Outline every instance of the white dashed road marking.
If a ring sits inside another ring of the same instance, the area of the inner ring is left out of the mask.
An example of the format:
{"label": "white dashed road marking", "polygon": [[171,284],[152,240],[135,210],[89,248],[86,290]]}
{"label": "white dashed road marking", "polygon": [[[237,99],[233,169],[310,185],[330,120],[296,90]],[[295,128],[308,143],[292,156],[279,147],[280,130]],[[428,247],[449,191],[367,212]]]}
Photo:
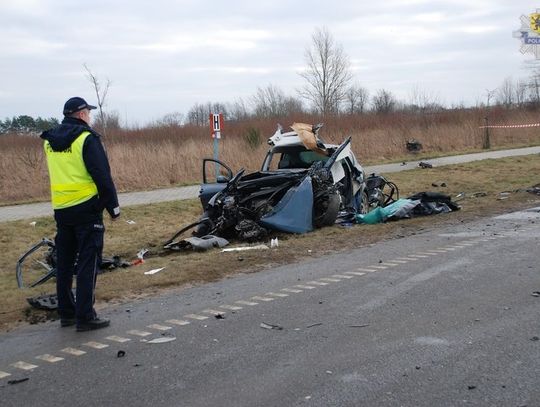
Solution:
{"label": "white dashed road marking", "polygon": [[122,337],[114,335],[113,335],[105,338],[105,339],[116,342],[122,343],[130,341],[130,340],[131,339]]}
{"label": "white dashed road marking", "polygon": [[391,260],[392,263],[405,264],[409,262],[405,260]]}
{"label": "white dashed road marking", "polygon": [[86,352],[82,350],[70,347],[60,350],[63,352],[69,354],[73,356],[80,356],[86,354]]}
{"label": "white dashed road marking", "polygon": [[307,283],[307,284],[321,286],[325,286],[329,284],[327,283],[326,283],[318,281],[310,281],[308,282]]}
{"label": "white dashed road marking", "polygon": [[345,273],[357,276],[362,276],[366,274],[367,273],[361,272],[352,271],[349,271],[345,272]]}
{"label": "white dashed road marking", "polygon": [[11,374],[6,372],[0,371],[0,379],[2,379],[11,375]]}
{"label": "white dashed road marking", "polygon": [[369,266],[371,267],[378,270],[383,270],[389,268],[386,266]]}
{"label": "white dashed road marking", "polygon": [[216,310],[210,309],[206,309],[208,310],[204,310],[201,312],[213,315],[224,315],[225,313],[225,311]]}
{"label": "white dashed road marking", "polygon": [[131,330],[126,332],[129,333],[127,334],[143,337],[148,336],[153,334],[150,332],[138,330]]}
{"label": "white dashed road marking", "polygon": [[207,318],[209,317],[196,314],[190,314],[183,316],[186,318],[197,320],[204,320],[209,319]]}
{"label": "white dashed road marking", "polygon": [[257,296],[252,297],[250,298],[257,301],[262,301],[267,302],[275,300],[275,298],[267,297]]}
{"label": "white dashed road marking", "polygon": [[55,363],[63,360],[65,359],[61,357],[57,357],[49,354],[44,354],[42,355],[36,356],[36,359],[38,359],[51,363]]}
{"label": "white dashed road marking", "polygon": [[305,285],[295,285],[294,288],[304,289],[309,290],[315,289],[317,287]]}
{"label": "white dashed road marking", "polygon": [[147,326],[149,328],[161,331],[164,331],[172,329],[172,327],[158,324],[152,324]]}
{"label": "white dashed road marking", "polygon": [[235,311],[243,309],[242,307],[233,305],[221,305],[218,307],[230,310]]}
{"label": "white dashed road marking", "polygon": [[269,292],[264,295],[273,296],[274,296],[282,298],[290,296],[288,295],[290,294],[280,293]]}
{"label": "white dashed road marking", "polygon": [[254,306],[259,304],[256,302],[241,300],[237,301],[235,303],[243,305]]}
{"label": "white dashed road marking", "polygon": [[284,288],[280,290],[283,291],[293,293],[302,293],[303,291],[298,289],[290,288]]}
{"label": "white dashed road marking", "polygon": [[336,275],[332,275],[332,277],[344,279],[349,279],[354,278],[348,275],[334,274]]}
{"label": "white dashed road marking", "polygon": [[378,271],[373,269],[367,268],[359,268],[356,270],[363,272],[371,273],[376,271]]}
{"label": "white dashed road marking", "polygon": [[340,282],[341,280],[334,278],[322,278],[318,279],[326,282]]}
{"label": "white dashed road marking", "polygon": [[182,326],[187,325],[191,324],[190,323],[189,321],[174,319],[169,319],[171,320],[166,320],[165,322],[170,324]]}
{"label": "white dashed road marking", "polygon": [[37,368],[38,366],[23,361],[19,361],[17,362],[12,364],[13,367],[24,370],[31,370]]}
{"label": "white dashed road marking", "polygon": [[84,343],[83,345],[91,348],[98,349],[103,349],[109,346],[108,344],[105,344],[93,341],[89,341],[91,342]]}

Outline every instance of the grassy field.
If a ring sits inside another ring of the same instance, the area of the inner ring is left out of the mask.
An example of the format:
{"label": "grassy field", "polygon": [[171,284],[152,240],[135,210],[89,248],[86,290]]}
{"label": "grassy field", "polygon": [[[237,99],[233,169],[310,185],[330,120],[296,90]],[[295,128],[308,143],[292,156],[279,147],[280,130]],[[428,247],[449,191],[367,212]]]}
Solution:
{"label": "grassy field", "polygon": [[[222,253],[216,249],[204,253],[184,252],[167,253],[162,250],[162,244],[183,226],[197,219],[201,211],[197,200],[175,202],[124,208],[122,219],[117,222],[106,221],[105,256],[119,255],[126,260],[133,260],[140,249],[150,248],[150,255],[144,264],[103,274],[98,279],[97,298],[99,307],[105,307],[107,303],[131,300],[154,294],[165,289],[176,289],[222,278],[228,275],[241,272],[258,272],[280,264],[285,264],[305,258],[343,251],[386,239],[400,237],[446,224],[457,224],[477,217],[540,204],[538,197],[523,190],[539,183],[540,157],[535,155],[522,157],[493,160],[429,169],[417,169],[385,175],[399,186],[402,197],[421,191],[437,191],[453,196],[464,192],[464,198],[459,201],[463,210],[453,213],[375,225],[359,225],[346,229],[338,226],[328,227],[303,235],[278,234],[280,245],[277,249],[238,253]],[[22,323],[43,321],[56,315],[30,309],[25,297],[54,292],[54,285],[52,281],[33,289],[17,289],[15,277],[15,264],[20,255],[43,237],[53,237],[55,228],[51,217],[0,223],[0,250],[4,256],[0,269],[0,327],[5,330]],[[28,262],[31,268],[37,269],[36,260],[41,260],[43,253],[38,253]],[[165,266],[163,271],[154,275],[144,275],[144,271]],[[445,188],[431,186],[445,182]],[[126,220],[133,220],[136,224],[128,224]],[[508,190],[510,195],[499,195]]]}
{"label": "grassy field", "polygon": [[[484,125],[485,109],[447,111],[429,114],[399,113],[384,115],[368,114],[327,118],[320,135],[325,141],[339,144],[348,136],[352,137],[352,148],[362,165],[392,161],[411,160],[414,156],[406,151],[406,141],[412,139],[420,141],[424,147],[421,157],[433,157],[481,150],[485,131],[478,127]],[[201,159],[213,156],[213,145],[207,128],[194,126],[171,126],[132,130],[111,130],[104,142],[107,149],[114,179],[119,191],[132,191],[199,183],[201,176]],[[49,194],[47,172],[40,138],[26,136],[0,136],[0,204],[48,200]],[[277,124],[275,119],[226,122],[220,146],[219,157],[235,171],[243,167],[250,171],[259,169],[268,147],[265,140],[275,132]],[[491,148],[510,148],[540,144],[540,127],[528,128],[490,129]],[[489,114],[491,124],[524,124],[537,122],[538,111],[493,109]],[[279,119],[285,128],[294,122],[317,123],[322,119],[314,116],[303,115],[299,117],[292,116]]]}

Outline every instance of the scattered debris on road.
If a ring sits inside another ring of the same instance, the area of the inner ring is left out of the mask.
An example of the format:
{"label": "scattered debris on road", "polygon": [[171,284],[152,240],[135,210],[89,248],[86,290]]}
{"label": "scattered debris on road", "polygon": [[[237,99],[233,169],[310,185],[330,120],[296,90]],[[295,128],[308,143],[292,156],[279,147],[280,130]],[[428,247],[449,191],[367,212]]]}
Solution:
{"label": "scattered debris on road", "polygon": [[118,350],[117,354],[117,358],[121,358],[125,356],[126,354],[127,353],[123,350]]}
{"label": "scattered debris on road", "polygon": [[433,168],[433,165],[430,163],[429,162],[425,162],[421,161],[422,162],[419,162],[418,166],[423,169],[428,169]]}
{"label": "scattered debris on road", "polygon": [[29,379],[29,377],[24,377],[26,378],[17,379],[13,379],[8,381],[7,383],[10,385],[18,384],[24,382],[28,381]]}
{"label": "scattered debris on road", "polygon": [[275,330],[283,330],[283,327],[278,325],[271,324],[263,322],[260,325],[260,327],[264,329]]}
{"label": "scattered debris on road", "polygon": [[176,337],[173,337],[170,336],[166,337],[160,337],[147,341],[147,343],[152,344],[160,344],[170,342],[176,340]]}

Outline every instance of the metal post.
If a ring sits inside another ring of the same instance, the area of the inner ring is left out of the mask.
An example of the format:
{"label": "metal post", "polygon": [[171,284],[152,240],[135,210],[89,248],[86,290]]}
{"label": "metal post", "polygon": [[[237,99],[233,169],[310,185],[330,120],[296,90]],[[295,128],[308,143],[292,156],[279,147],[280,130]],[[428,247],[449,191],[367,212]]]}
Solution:
{"label": "metal post", "polygon": [[484,118],[485,122],[485,129],[483,145],[483,149],[490,149],[490,137],[488,123],[488,118],[487,116]]}
{"label": "metal post", "polygon": [[[214,132],[213,152],[213,154],[214,160],[218,160],[219,146],[219,139],[220,133],[221,132],[218,131]],[[217,181],[218,175],[219,177],[220,168],[219,164],[215,163],[215,176]]]}

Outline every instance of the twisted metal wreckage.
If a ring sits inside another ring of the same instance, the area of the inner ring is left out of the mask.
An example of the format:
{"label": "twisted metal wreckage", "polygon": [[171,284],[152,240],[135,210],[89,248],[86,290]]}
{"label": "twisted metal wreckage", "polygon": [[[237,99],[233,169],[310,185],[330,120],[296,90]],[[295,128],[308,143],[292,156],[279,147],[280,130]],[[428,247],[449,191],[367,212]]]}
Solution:
{"label": "twisted metal wreckage", "polygon": [[[284,132],[281,125],[268,141],[270,148],[259,171],[247,174],[243,168],[235,175],[225,163],[212,159],[203,159],[203,179],[199,195],[203,211],[199,220],[184,227],[162,246],[167,250],[204,250],[214,247],[221,247],[229,243],[227,238],[251,242],[259,241],[276,232],[297,233],[306,233],[318,228],[339,223],[374,223],[420,215],[448,212],[459,209],[448,196],[436,193],[424,192],[400,200],[397,186],[380,175],[372,174],[368,177],[352,152],[350,136],[340,145],[324,143],[317,135],[323,124],[313,125],[294,123],[291,127],[292,131]],[[52,240],[45,238],[21,256],[16,266],[18,288],[33,287],[41,284],[56,276],[55,247]],[[46,247],[45,261],[36,261],[45,273],[33,282],[25,284],[23,280],[23,264],[35,252]],[[55,295],[46,295],[27,299],[36,308],[51,310],[56,308]],[[101,260],[101,270],[109,270],[121,267],[127,267],[138,262],[125,262],[117,256]],[[210,181],[210,175],[215,168],[226,175],[217,175],[214,183]],[[143,250],[137,254],[140,262],[147,251]],[[181,238],[188,231],[192,232],[190,237]]]}
{"label": "twisted metal wreckage", "polygon": [[[284,132],[280,125],[268,142],[271,147],[264,160],[260,171],[248,174],[242,168],[235,176],[225,163],[217,160],[205,159],[203,163],[203,181],[199,196],[204,212],[200,219],[182,229],[164,244],[165,248],[179,250],[199,245],[206,246],[219,243],[214,237],[231,238],[252,242],[263,239],[274,231],[292,233],[305,233],[317,228],[334,224],[338,219],[352,221],[357,213],[365,214],[373,207],[387,204],[398,198],[397,186],[374,174],[366,178],[364,170],[357,160],[351,148],[351,137],[347,138],[341,145],[327,144],[320,139],[318,133],[322,126],[294,123],[290,132]],[[208,182],[209,167],[213,164],[226,169],[227,175],[218,178],[216,183]],[[193,238],[177,239],[189,230],[193,230]]]}

